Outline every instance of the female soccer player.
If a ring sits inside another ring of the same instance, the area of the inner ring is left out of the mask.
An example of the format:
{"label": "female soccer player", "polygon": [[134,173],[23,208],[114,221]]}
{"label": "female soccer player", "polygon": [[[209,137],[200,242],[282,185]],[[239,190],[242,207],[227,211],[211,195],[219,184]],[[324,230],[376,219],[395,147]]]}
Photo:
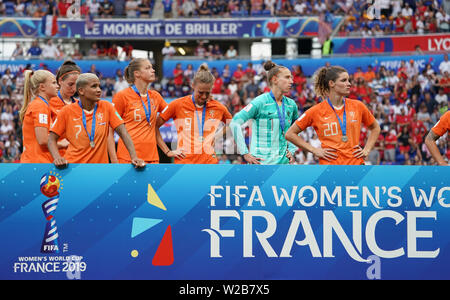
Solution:
{"label": "female soccer player", "polygon": [[[286,164],[295,162],[293,155],[297,149],[292,145],[288,145],[284,135],[294,120],[298,119],[298,109],[295,101],[283,95],[290,91],[293,83],[293,77],[289,69],[283,66],[278,65],[268,60],[264,65],[267,75],[270,92],[262,94],[251,101],[245,108],[235,115],[230,125],[233,134],[238,147],[238,151],[249,164]],[[241,127],[247,120],[253,120],[252,127],[252,137],[251,141],[250,152],[247,149]]]}
{"label": "female soccer player", "polygon": [[[60,67],[56,75],[56,80],[59,86],[59,90],[56,96],[51,98],[49,102],[50,107],[57,115],[63,107],[72,103],[76,103],[78,100],[74,98],[76,91],[76,81],[81,73],[81,69],[72,61],[65,61]],[[58,143],[65,146],[59,149],[61,156],[64,156],[66,150],[69,143],[66,138],[61,137]]]}
{"label": "female soccer player", "polygon": [[[226,124],[232,117],[226,107],[216,100],[211,99],[211,93],[215,79],[206,64],[202,64],[196,73],[193,80],[193,95],[186,96],[175,100],[166,107],[158,117],[157,128],[173,117],[176,126],[178,139],[177,149],[181,155],[175,157],[174,163],[185,164],[217,164],[218,162],[214,149],[215,133],[221,124]],[[168,147],[164,144],[162,149],[164,152],[169,151]]]}
{"label": "female soccer player", "polygon": [[[131,86],[118,92],[113,98],[115,108],[124,121],[125,126],[131,137],[135,146],[137,155],[148,163],[159,163],[159,158],[157,148],[157,144],[161,146],[163,143],[167,148],[159,132],[159,127],[155,127],[157,114],[161,112],[167,105],[159,93],[148,88],[150,83],[155,80],[155,71],[149,60],[144,58],[138,58],[131,61],[124,71],[125,78]],[[117,156],[119,163],[129,163],[131,159],[129,154],[122,139],[118,141]],[[167,156],[172,157],[179,154],[168,150]]]}
{"label": "female soccer player", "polygon": [[[60,112],[51,127],[48,144],[49,149],[53,157],[55,166],[59,168],[64,168],[69,163],[108,163],[107,140],[110,126],[116,131],[123,140],[131,156],[131,163],[136,167],[145,167],[145,162],[137,157],[132,140],[127,132],[122,120],[115,110],[112,104],[107,101],[100,100],[101,93],[100,82],[96,75],[89,73],[85,73],[80,75],[76,83],[76,88],[80,98],[79,103],[73,103],[64,107]],[[64,134],[70,143],[66,153],[65,157],[61,157],[56,145],[56,141]]]}
{"label": "female soccer player", "polygon": [[[286,139],[301,148],[311,152],[318,157],[320,164],[353,165],[361,165],[372,149],[380,133],[380,128],[376,120],[364,104],[360,101],[345,98],[349,95],[351,85],[348,72],[344,68],[336,66],[320,68],[314,76],[314,86],[316,94],[320,96],[324,99],[321,103],[317,104],[308,110],[291,126],[286,134]],[[298,134],[309,126],[313,126],[321,142],[321,147],[316,148],[307,142]],[[359,144],[361,128],[361,123],[369,128],[370,132],[365,147],[361,148]]]}
{"label": "female soccer player", "polygon": [[448,166],[448,163],[444,159],[439,150],[436,144],[437,139],[438,139],[450,130],[450,111],[447,111],[440,119],[430,131],[426,137],[425,143],[429,150],[432,156],[435,160],[440,166]]}
{"label": "female soccer player", "polygon": [[20,119],[22,122],[23,146],[23,152],[20,161],[23,163],[52,163],[52,158],[47,147],[49,127],[52,121],[53,116],[49,105],[49,100],[57,94],[57,85],[55,77],[51,72],[44,70],[33,71],[29,70],[25,71],[24,92],[24,98],[23,105],[20,112]]}
{"label": "female soccer player", "polygon": [[81,69],[72,61],[65,61],[60,67],[56,75],[56,80],[60,88],[56,96],[51,98],[49,103],[51,108],[57,113],[65,106],[69,104],[77,102],[77,100],[73,97],[76,92],[76,81],[81,73]]}

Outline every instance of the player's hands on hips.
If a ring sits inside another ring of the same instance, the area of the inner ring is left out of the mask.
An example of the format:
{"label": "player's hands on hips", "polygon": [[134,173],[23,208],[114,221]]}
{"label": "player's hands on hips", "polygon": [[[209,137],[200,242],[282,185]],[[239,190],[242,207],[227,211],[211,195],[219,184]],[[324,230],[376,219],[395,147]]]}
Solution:
{"label": "player's hands on hips", "polygon": [[335,152],[336,152],[336,150],[331,148],[316,148],[314,152],[313,153],[316,157],[329,161],[336,160],[338,156],[337,155]]}
{"label": "player's hands on hips", "polygon": [[248,153],[244,155],[243,156],[244,160],[249,164],[261,164],[261,161],[265,160],[261,158],[258,158],[254,156],[249,153]]}
{"label": "player's hands on hips", "polygon": [[144,160],[137,158],[135,158],[131,160],[131,162],[135,168],[139,168],[137,169],[143,168],[147,165],[146,164]]}
{"label": "player's hands on hips", "polygon": [[352,148],[355,149],[353,152],[354,157],[358,158],[362,158],[364,159],[369,155],[368,150],[363,149],[360,145],[357,145]]}
{"label": "player's hands on hips", "polygon": [[59,169],[63,169],[67,167],[68,165],[68,161],[63,157],[58,157],[60,158],[56,158],[53,162],[55,166]]}

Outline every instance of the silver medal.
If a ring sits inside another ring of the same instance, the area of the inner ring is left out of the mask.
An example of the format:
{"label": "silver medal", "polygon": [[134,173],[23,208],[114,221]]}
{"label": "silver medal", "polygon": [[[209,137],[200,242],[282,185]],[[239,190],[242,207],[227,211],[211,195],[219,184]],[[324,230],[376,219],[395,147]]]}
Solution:
{"label": "silver medal", "polygon": [[345,134],[343,137],[342,135],[342,140],[343,142],[347,142],[348,140],[348,138]]}

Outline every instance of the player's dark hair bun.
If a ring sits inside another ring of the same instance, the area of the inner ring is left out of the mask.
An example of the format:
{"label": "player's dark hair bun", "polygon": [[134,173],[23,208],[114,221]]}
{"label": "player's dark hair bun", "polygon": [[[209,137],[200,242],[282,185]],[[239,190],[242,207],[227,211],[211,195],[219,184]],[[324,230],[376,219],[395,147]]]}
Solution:
{"label": "player's dark hair bun", "polygon": [[275,67],[276,65],[275,63],[270,60],[268,61],[266,61],[263,66],[266,71],[268,71]]}

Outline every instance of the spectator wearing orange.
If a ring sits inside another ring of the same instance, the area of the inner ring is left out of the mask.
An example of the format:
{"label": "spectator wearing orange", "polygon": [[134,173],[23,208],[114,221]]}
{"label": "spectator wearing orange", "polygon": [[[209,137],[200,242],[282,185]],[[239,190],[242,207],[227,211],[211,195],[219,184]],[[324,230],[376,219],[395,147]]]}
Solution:
{"label": "spectator wearing orange", "polygon": [[[21,157],[20,162],[25,163],[52,163],[52,158],[47,147],[49,127],[53,117],[49,102],[52,97],[56,96],[57,92],[57,83],[55,77],[51,72],[44,70],[33,71],[25,70],[24,96],[23,105],[19,115],[22,124],[23,146],[24,149]],[[55,144],[55,148],[59,147]]]}
{"label": "spectator wearing orange", "polygon": [[[131,162],[136,168],[145,167],[145,162],[141,159],[137,157],[133,143],[125,127],[121,118],[115,110],[113,105],[107,101],[100,100],[101,93],[100,82],[97,76],[91,73],[86,73],[80,75],[76,82],[76,86],[80,99],[79,103],[73,103],[63,108],[58,115],[51,127],[48,142],[48,147],[54,160],[53,162],[57,168],[65,168],[70,163],[109,163],[107,147],[110,126],[116,131],[123,140],[131,156]],[[61,157],[59,152],[56,146],[56,142],[60,136],[66,136],[70,143],[65,155],[65,157]]]}
{"label": "spectator wearing orange", "polygon": [[372,66],[369,65],[367,70],[364,74],[363,76],[366,83],[368,83],[372,82],[373,78],[374,80],[376,76]]}
{"label": "spectator wearing orange", "polygon": [[[336,66],[330,67],[323,67],[317,71],[314,76],[314,87],[317,95],[323,98],[322,102],[314,106],[304,113],[290,128],[286,134],[286,139],[298,147],[311,152],[318,157],[320,164],[359,165],[364,164],[364,160],[373,148],[378,138],[380,131],[380,127],[372,114],[361,101],[346,98],[350,91],[351,84],[348,73],[344,68]],[[314,147],[298,134],[310,126],[314,128],[321,142],[322,146],[318,148]],[[365,125],[370,131],[366,144],[363,149],[359,144],[362,125]]]}

